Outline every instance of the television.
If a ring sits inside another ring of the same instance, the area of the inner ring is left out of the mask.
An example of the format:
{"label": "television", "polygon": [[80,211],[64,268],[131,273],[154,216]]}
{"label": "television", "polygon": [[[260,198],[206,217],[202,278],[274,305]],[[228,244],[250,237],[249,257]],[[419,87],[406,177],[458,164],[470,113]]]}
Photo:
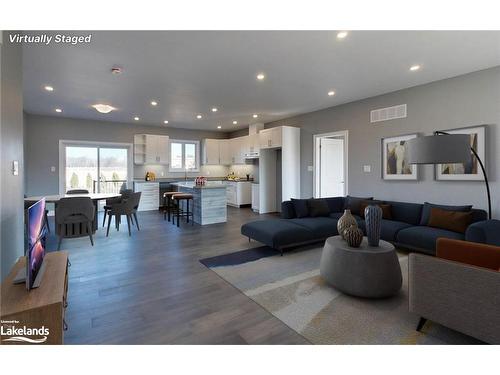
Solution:
{"label": "television", "polygon": [[45,254],[47,231],[45,216],[45,210],[46,208],[45,197],[28,207],[26,214],[27,228],[27,241],[26,264],[26,272],[25,276],[26,286],[28,290],[38,287],[41,281],[41,278],[43,274],[43,262]]}

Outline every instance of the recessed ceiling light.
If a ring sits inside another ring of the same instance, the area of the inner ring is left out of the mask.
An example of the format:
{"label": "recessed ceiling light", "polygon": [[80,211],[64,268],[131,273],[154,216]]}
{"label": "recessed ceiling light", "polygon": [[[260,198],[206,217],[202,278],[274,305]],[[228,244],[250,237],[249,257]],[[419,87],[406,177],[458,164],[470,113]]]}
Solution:
{"label": "recessed ceiling light", "polygon": [[223,127],[219,125],[218,127],[217,125],[217,129],[221,129]]}
{"label": "recessed ceiling light", "polygon": [[165,119],[164,124],[168,124],[169,122],[170,121],[166,120]]}
{"label": "recessed ceiling light", "polygon": [[262,73],[258,73],[260,74],[257,74],[256,78],[259,80],[263,80],[265,79],[265,75]]}
{"label": "recessed ceiling light", "polygon": [[136,121],[139,121],[140,119],[140,118],[136,116],[137,117],[134,117],[135,122]]}
{"label": "recessed ceiling light", "polygon": [[258,118],[258,115],[257,114],[253,114],[252,118],[253,117],[254,118]]}
{"label": "recessed ceiling light", "polygon": [[56,107],[55,112],[60,113],[62,112],[62,109],[58,108],[57,109]]}
{"label": "recessed ceiling light", "polygon": [[414,65],[410,67],[409,70],[412,71],[416,71],[420,69],[421,68],[420,65]]}
{"label": "recessed ceiling light", "polygon": [[335,95],[335,91],[329,91],[328,94],[328,96],[334,96]]}
{"label": "recessed ceiling light", "polygon": [[235,119],[232,123],[236,125],[238,123]]}
{"label": "recessed ceiling light", "polygon": [[218,108],[214,107],[210,110],[212,110],[212,112],[217,112],[218,110]]}
{"label": "recessed ceiling light", "polygon": [[348,32],[346,31],[341,31],[337,33],[337,39],[344,39],[348,34]]}
{"label": "recessed ceiling light", "polygon": [[199,113],[196,117],[198,118],[196,119],[201,119],[202,117],[201,113],[200,115]]}
{"label": "recessed ceiling light", "polygon": [[113,107],[109,105],[105,104],[99,104],[101,103],[93,105],[91,106],[96,109],[98,112],[103,113],[108,113],[116,109],[116,108]]}
{"label": "recessed ceiling light", "polygon": [[52,86],[46,86],[43,88],[47,91],[48,91],[52,92],[54,89]]}
{"label": "recessed ceiling light", "polygon": [[151,101],[151,105],[153,106],[157,106],[158,102],[157,104],[157,101],[153,101],[155,100]]}

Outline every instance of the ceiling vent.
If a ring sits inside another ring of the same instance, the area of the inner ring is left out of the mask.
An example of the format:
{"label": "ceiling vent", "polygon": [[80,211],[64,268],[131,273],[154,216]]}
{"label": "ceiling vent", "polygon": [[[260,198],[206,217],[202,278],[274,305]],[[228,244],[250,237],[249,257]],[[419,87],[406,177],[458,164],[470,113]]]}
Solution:
{"label": "ceiling vent", "polygon": [[407,104],[400,105],[389,107],[373,110],[370,113],[370,123],[385,121],[402,118],[407,118]]}

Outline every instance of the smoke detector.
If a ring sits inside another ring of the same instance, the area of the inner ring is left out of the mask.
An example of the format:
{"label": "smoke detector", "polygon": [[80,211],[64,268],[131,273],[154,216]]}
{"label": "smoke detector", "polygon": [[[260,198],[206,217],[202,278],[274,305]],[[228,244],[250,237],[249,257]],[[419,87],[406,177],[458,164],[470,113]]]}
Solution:
{"label": "smoke detector", "polygon": [[111,70],[112,74],[118,75],[122,73],[122,68],[118,67],[112,67]]}

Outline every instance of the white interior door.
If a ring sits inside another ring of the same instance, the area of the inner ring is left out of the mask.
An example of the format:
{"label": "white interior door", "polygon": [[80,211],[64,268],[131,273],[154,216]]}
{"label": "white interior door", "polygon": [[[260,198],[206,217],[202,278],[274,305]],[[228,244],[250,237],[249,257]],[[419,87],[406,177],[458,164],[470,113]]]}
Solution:
{"label": "white interior door", "polygon": [[319,197],[328,197],[345,196],[345,172],[344,149],[344,138],[320,138],[319,167]]}

